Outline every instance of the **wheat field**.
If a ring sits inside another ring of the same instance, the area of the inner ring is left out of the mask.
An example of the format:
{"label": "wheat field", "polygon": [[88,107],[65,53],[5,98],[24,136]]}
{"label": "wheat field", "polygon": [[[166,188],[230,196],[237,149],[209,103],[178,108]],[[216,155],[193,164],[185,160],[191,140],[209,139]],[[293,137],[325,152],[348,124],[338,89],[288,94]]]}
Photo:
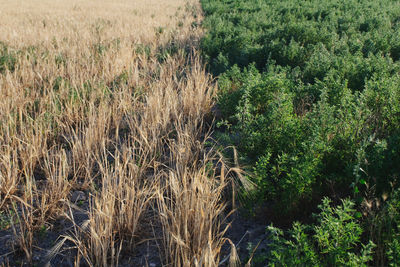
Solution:
{"label": "wheat field", "polygon": [[[202,33],[201,24],[202,17],[200,5],[196,0],[105,0],[0,0],[0,264],[4,266],[148,266],[217,266],[221,260],[222,246],[229,241],[225,238],[227,209],[223,197],[231,170],[227,169],[221,157],[207,142],[212,124],[212,109],[217,88],[211,76],[207,73],[197,50]],[[149,256],[142,255],[143,246],[151,243],[155,246],[146,245]],[[231,264],[236,263],[232,252]]]}

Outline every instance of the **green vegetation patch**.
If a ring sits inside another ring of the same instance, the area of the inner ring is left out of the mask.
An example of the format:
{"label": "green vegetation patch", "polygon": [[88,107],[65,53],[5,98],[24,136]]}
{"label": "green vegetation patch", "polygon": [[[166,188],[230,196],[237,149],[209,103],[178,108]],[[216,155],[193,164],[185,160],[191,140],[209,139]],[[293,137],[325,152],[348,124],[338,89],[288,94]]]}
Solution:
{"label": "green vegetation patch", "polygon": [[397,1],[326,1],[322,0],[302,1],[287,0],[281,1],[225,1],[202,0],[206,18],[204,24],[209,30],[202,42],[203,53],[208,60],[212,72],[220,75],[219,107],[223,118],[219,125],[223,125],[233,144],[237,145],[244,161],[252,166],[253,179],[259,186],[259,193],[264,200],[273,201],[278,210],[291,213],[324,196],[353,196],[369,186],[375,186],[378,195],[391,190],[400,173],[399,165],[400,95],[399,56],[400,6]]}
{"label": "green vegetation patch", "polygon": [[[273,208],[266,213],[274,222],[292,222],[296,219],[306,220],[324,197],[329,197],[336,203],[340,203],[340,199],[351,198],[357,210],[362,211],[366,203],[375,203],[375,208],[369,208],[357,217],[364,230],[363,238],[371,240],[377,245],[374,256],[374,262],[385,265],[398,257],[397,223],[387,223],[384,219],[387,209],[400,201],[398,194],[392,193],[399,188],[400,165],[400,1],[373,0],[311,0],[307,1],[285,0],[201,0],[206,17],[203,24],[208,30],[200,45],[212,73],[219,76],[218,114],[219,118],[217,135],[224,144],[237,146],[242,166],[248,166],[249,179],[256,183],[255,198],[261,206]],[[344,261],[356,260],[360,264],[368,261],[369,257],[346,254]],[[316,264],[342,264],[335,260],[323,263],[317,258]],[[296,235],[303,235],[303,228],[297,225]],[[386,239],[394,240],[389,247],[383,244]],[[397,217],[400,209],[393,209],[391,215]]]}
{"label": "green vegetation patch", "polygon": [[16,57],[16,53],[9,49],[7,45],[1,42],[0,43],[0,73],[4,72],[5,70],[14,71],[17,61]]}
{"label": "green vegetation patch", "polygon": [[285,238],[283,233],[280,229],[273,227],[269,227],[268,229],[272,236],[273,243],[271,251],[271,266],[368,266],[367,264],[372,258],[374,245],[371,241],[367,244],[362,244],[359,252],[356,247],[360,245],[360,241],[362,232],[362,228],[355,218],[356,213],[353,202],[346,200],[336,208],[332,208],[330,204],[330,200],[326,198],[320,206],[320,213],[315,215],[318,222],[316,225],[303,225],[299,223],[294,223],[293,227],[289,232],[289,237]]}

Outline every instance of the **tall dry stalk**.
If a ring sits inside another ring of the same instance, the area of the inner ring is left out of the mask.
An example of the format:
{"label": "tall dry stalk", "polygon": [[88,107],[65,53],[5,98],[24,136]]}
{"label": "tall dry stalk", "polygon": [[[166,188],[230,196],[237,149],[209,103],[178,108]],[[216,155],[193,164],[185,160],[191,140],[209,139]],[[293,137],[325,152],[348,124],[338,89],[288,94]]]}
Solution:
{"label": "tall dry stalk", "polygon": [[[207,168],[207,165],[203,165],[200,169],[193,169],[189,166],[183,168],[179,167],[179,170],[173,169],[168,172],[166,188],[160,188],[157,200],[158,200],[159,215],[163,230],[164,265],[173,266],[217,266],[219,262],[221,250],[225,240],[223,236],[227,228],[222,225],[224,218],[224,205],[222,204],[221,197],[226,184],[225,176],[216,177],[209,174],[214,171]],[[219,182],[211,180],[219,178]]]}

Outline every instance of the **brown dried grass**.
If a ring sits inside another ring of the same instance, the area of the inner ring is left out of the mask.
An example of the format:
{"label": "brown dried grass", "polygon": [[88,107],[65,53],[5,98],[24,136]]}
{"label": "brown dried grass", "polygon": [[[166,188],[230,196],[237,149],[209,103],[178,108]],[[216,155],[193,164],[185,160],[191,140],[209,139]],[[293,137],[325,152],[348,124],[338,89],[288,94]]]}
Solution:
{"label": "brown dried grass", "polygon": [[[201,20],[200,4],[194,0],[83,1],[75,0],[26,0],[12,1],[0,0],[0,41],[7,46],[6,53],[15,59],[15,67],[6,69],[0,73],[0,210],[9,212],[14,231],[16,248],[24,252],[26,262],[32,263],[37,244],[36,234],[41,228],[51,229],[53,222],[63,216],[74,222],[74,230],[60,241],[49,254],[48,260],[63,249],[65,241],[72,241],[77,252],[75,262],[77,266],[82,260],[91,266],[117,266],[120,254],[127,249],[132,250],[150,235],[142,224],[150,222],[159,223],[162,234],[153,238],[160,238],[160,256],[163,264],[170,266],[218,266],[226,229],[223,225],[225,207],[222,195],[227,182],[225,167],[217,169],[215,164],[224,165],[213,150],[204,146],[211,126],[204,118],[210,114],[216,88],[211,77],[206,73],[196,49],[202,30],[195,25]],[[74,190],[82,190],[89,195],[88,219],[82,224],[75,223],[73,205],[69,200]]]}

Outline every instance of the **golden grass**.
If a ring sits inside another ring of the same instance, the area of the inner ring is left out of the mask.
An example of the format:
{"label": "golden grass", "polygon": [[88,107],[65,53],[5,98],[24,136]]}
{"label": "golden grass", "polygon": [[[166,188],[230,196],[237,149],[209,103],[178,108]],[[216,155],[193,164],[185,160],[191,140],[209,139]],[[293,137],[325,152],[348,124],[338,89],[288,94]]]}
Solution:
{"label": "golden grass", "polygon": [[[161,262],[167,266],[216,266],[219,262],[225,229],[223,223],[225,208],[222,196],[227,180],[225,167],[215,168],[216,164],[224,166],[214,150],[204,145],[211,125],[204,118],[210,114],[216,88],[211,77],[206,73],[196,50],[202,32],[198,25],[201,19],[199,3],[194,0],[141,0],[85,1],[71,0],[0,0],[0,129],[0,211],[9,214],[13,229],[15,253],[22,251],[28,263],[37,263],[34,257],[38,247],[37,232],[43,228],[53,232],[53,223],[62,217],[69,218],[74,226],[72,231],[63,234],[61,241],[39,263],[43,264],[65,248],[69,240],[76,252],[75,264],[85,263],[91,266],[117,266],[122,253],[133,250],[153,233],[153,238],[159,240]],[[88,198],[87,220],[80,224],[74,218],[75,203],[71,203],[71,194],[77,190],[84,191]],[[163,231],[158,233],[145,227],[149,222]]]}
{"label": "golden grass", "polygon": [[[37,44],[51,46],[55,41],[62,42],[60,49],[71,50],[77,49],[79,53],[84,51],[82,45],[92,42],[97,38],[105,39],[122,38],[132,42],[153,43],[156,36],[155,27],[176,28],[176,22],[184,15],[185,0],[170,0],[166,1],[154,0],[137,0],[133,1],[125,0],[90,0],[86,1],[82,0],[18,0],[14,1],[6,0],[0,0],[0,21],[0,34],[2,41],[7,41],[14,47],[23,47]],[[63,45],[66,41],[69,45]]]}

